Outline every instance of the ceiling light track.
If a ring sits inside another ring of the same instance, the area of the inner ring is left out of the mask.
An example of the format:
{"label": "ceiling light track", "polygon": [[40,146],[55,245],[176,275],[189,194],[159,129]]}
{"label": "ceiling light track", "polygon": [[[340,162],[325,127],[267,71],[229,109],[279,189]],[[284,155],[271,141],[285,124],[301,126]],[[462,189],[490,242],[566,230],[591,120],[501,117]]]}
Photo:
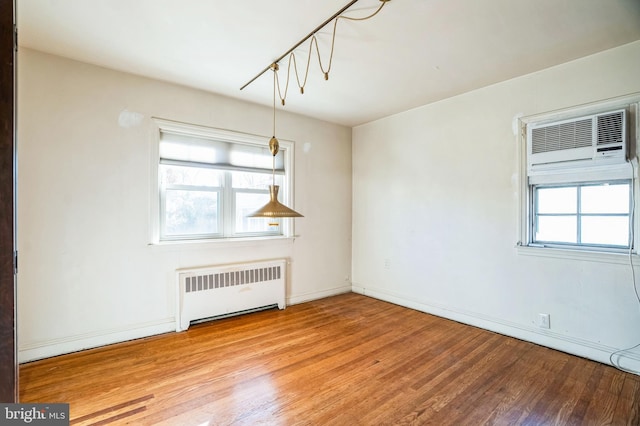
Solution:
{"label": "ceiling light track", "polygon": [[[286,52],[276,59],[240,88],[241,91],[261,76],[268,70],[274,70],[274,64],[278,64],[281,60],[290,55],[289,63],[287,69],[287,79],[284,97],[280,89],[279,79],[278,82],[278,90],[282,104],[284,105],[290,78],[290,74],[291,62],[293,62],[297,80],[301,93],[304,93],[304,87],[306,83],[311,57],[311,51],[314,44],[316,48],[319,64],[324,76],[325,80],[328,80],[329,73],[331,66],[334,48],[337,23],[340,18],[355,21],[360,21],[369,19],[376,15],[389,0],[380,0],[381,4],[375,12],[365,17],[359,18],[355,18],[341,15],[348,9],[359,0],[352,0],[329,18],[309,33]],[[335,21],[332,36],[332,41],[329,62],[326,71],[323,67],[317,42],[316,33],[333,21]],[[304,79],[302,83],[300,82],[294,50],[304,43],[311,38]]]}

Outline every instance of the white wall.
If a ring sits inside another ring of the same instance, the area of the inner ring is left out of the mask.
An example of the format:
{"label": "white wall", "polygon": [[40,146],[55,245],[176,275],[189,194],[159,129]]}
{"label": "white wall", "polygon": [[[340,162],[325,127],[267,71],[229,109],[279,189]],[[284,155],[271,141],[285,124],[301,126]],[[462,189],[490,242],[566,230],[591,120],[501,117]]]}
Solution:
{"label": "white wall", "polygon": [[[295,303],[350,290],[351,254],[351,129],[284,112],[278,112],[279,138],[295,141],[295,208],[306,216],[295,223],[297,238],[277,241],[150,245],[150,170],[151,117],[155,117],[270,137],[271,109],[162,82],[89,65],[21,48],[18,60],[18,230],[19,267],[18,282],[18,335],[21,362],[175,329],[175,272],[177,268],[281,257],[290,258],[287,303]],[[119,115],[125,109],[145,115],[141,124],[131,128],[118,126]]]}
{"label": "white wall", "polygon": [[[640,343],[640,308],[633,291],[630,268],[624,255],[612,263],[518,255],[515,245],[518,240],[518,163],[516,138],[512,129],[513,117],[519,114],[530,115],[561,109],[640,91],[640,41],[628,45],[468,93],[357,127],[353,131],[353,287],[355,291],[559,349],[606,362],[611,351]],[[536,324],[538,313],[550,313],[551,330],[541,330]]]}

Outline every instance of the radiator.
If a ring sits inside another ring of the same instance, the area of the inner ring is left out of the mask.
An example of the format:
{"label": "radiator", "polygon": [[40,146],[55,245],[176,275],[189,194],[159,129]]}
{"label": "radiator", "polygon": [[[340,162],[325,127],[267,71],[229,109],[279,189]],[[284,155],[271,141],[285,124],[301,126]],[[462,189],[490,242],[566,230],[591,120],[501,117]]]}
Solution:
{"label": "radiator", "polygon": [[259,261],[246,264],[233,264],[187,269],[181,269],[177,271],[178,291],[177,300],[176,331],[186,330],[192,322],[243,313],[249,311],[272,307],[285,308],[285,284],[286,258],[277,260]]}

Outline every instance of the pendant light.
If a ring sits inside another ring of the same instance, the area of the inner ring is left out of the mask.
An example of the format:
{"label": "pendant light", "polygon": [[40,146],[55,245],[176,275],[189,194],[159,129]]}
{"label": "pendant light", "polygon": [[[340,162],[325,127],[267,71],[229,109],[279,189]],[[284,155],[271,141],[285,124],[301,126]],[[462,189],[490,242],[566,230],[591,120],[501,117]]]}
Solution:
{"label": "pendant light", "polygon": [[[255,217],[277,218],[284,217],[303,217],[301,214],[280,203],[277,199],[279,186],[275,184],[275,157],[279,150],[279,142],[275,135],[276,93],[276,87],[283,106],[288,90],[291,74],[291,67],[292,61],[295,75],[301,94],[305,93],[304,88],[307,81],[312,49],[316,49],[318,62],[325,80],[329,79],[335,44],[337,25],[339,20],[362,21],[367,20],[378,14],[389,0],[380,0],[380,5],[373,13],[363,17],[350,17],[342,14],[359,0],[352,0],[332,16],[317,27],[285,53],[260,72],[239,89],[242,90],[271,68],[274,74],[273,91],[273,135],[269,143],[269,148],[273,158],[273,184],[269,186],[270,201],[264,206],[247,217]],[[328,64],[325,69],[321,60],[316,34],[331,22],[334,23]],[[294,50],[308,40],[310,40],[308,57],[302,84],[298,71]],[[278,63],[289,55],[284,95],[281,91],[280,84],[277,74],[279,67]]]}
{"label": "pendant light", "polygon": [[276,72],[279,67],[277,63],[272,63],[271,68],[274,74],[273,101],[273,135],[269,142],[269,149],[273,158],[272,181],[272,185],[269,185],[269,193],[270,199],[268,203],[247,217],[262,217],[271,218],[294,217],[303,217],[303,215],[280,203],[277,198],[278,196],[279,186],[275,184],[275,158],[279,150],[279,142],[275,135],[276,133],[275,128],[276,102],[275,104],[276,90]]}

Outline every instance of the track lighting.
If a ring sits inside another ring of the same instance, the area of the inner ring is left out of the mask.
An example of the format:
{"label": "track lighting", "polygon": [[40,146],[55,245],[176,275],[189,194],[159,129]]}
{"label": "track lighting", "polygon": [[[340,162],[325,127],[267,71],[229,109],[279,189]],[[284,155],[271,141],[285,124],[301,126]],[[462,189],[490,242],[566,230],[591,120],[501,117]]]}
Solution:
{"label": "track lighting", "polygon": [[[275,157],[279,150],[279,143],[276,137],[276,91],[283,107],[285,105],[291,74],[291,68],[293,63],[293,70],[301,94],[305,94],[304,89],[306,84],[314,45],[317,53],[318,62],[325,81],[329,79],[335,44],[337,24],[340,19],[359,21],[370,19],[378,13],[389,0],[380,0],[381,4],[376,11],[369,15],[361,18],[348,17],[341,14],[359,0],[353,0],[341,9],[302,39],[290,49],[273,62],[239,89],[242,90],[262,75],[269,69],[273,71],[273,135],[269,142],[269,148],[273,158],[273,184],[269,186],[270,200],[267,204],[248,217],[265,217],[269,218],[292,217],[303,217],[301,214],[280,203],[277,199],[279,187],[275,183]],[[317,39],[315,34],[332,21],[334,21],[329,61],[325,69],[323,65],[319,51]],[[308,40],[310,40],[309,47],[309,52],[305,69],[304,77],[301,82],[294,50]],[[289,55],[286,81],[284,93],[281,89],[278,74],[280,68],[279,62]]]}

